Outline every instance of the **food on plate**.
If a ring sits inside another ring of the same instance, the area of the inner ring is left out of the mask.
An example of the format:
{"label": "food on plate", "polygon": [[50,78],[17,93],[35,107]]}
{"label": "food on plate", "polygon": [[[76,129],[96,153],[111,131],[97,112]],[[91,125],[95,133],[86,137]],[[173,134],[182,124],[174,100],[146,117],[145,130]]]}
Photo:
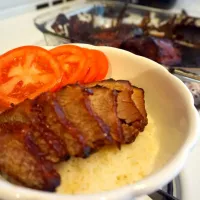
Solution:
{"label": "food on plate", "polygon": [[34,98],[41,93],[50,89],[59,83],[62,73],[61,69],[58,63],[48,51],[40,47],[34,46],[23,46],[25,47],[20,47],[7,52],[0,56],[0,68],[1,72],[0,76],[0,98],[4,100],[8,104],[12,103],[16,104],[22,101],[28,97],[30,98]]}
{"label": "food on plate", "polygon": [[[89,69],[84,79],[83,81],[82,79],[83,82],[88,83],[93,81],[98,78],[97,77],[99,72],[102,72],[102,68],[101,70],[97,70],[96,67],[96,66],[104,61],[104,60],[99,61],[99,60],[101,57],[101,55],[97,55],[99,59],[96,59],[95,54],[98,54],[98,51],[89,49],[85,49],[85,51],[87,55],[87,65]],[[106,72],[103,73],[106,74],[107,74],[108,66],[108,64],[107,58],[105,62],[107,62],[105,65],[105,68],[104,68]]]}
{"label": "food on plate", "polygon": [[108,60],[104,53],[100,51],[98,51],[94,49],[85,49],[87,54],[87,64],[86,64],[88,67],[89,68],[87,73],[82,82],[85,83],[90,83],[90,82],[103,80],[106,76],[108,72],[108,69],[109,65]]}
{"label": "food on plate", "polygon": [[50,50],[51,54],[57,59],[61,66],[64,71],[64,75],[62,81],[62,86],[67,84],[71,84],[76,82],[80,82],[82,78],[86,76],[88,69],[86,66],[86,61],[87,59],[85,51],[80,47],[72,45],[66,45],[62,46],[56,47]]}
{"label": "food on plate", "polygon": [[0,112],[1,112],[10,107],[23,101],[28,98],[32,99],[36,97],[40,94],[47,91],[54,91],[59,89],[67,84],[80,83],[87,83],[104,79],[107,74],[109,65],[107,58],[102,51],[83,48],[73,45],[65,45],[54,48],[49,51],[37,46],[25,46],[13,49],[0,56],[0,68],[1,72],[0,77]]}
{"label": "food on plate", "polygon": [[63,75],[61,87],[67,84],[72,84],[77,82],[82,83],[88,83],[94,81],[102,80],[106,75],[108,71],[108,60],[104,53],[100,51],[91,49],[83,48],[73,45],[66,45],[62,46],[59,46],[52,49],[50,51],[56,59],[57,59],[61,66],[64,71],[64,75]]}
{"label": "food on plate", "polygon": [[0,172],[7,176],[9,181],[10,178],[19,184],[29,187],[33,188],[46,190],[51,191],[55,189],[60,183],[60,176],[53,167],[51,163],[46,160],[42,157],[43,152],[37,146],[34,141],[32,133],[33,129],[27,124],[16,121],[15,122],[1,123],[0,126]]}
{"label": "food on plate", "polygon": [[[0,92],[0,105],[2,113],[0,115],[0,171],[2,176],[13,183],[35,189],[47,191],[55,191],[58,186],[64,181],[61,179],[59,165],[65,161],[70,163],[70,159],[86,158],[108,147],[108,154],[116,148],[118,152],[123,150],[125,144],[130,144],[134,142],[139,133],[143,131],[148,123],[144,97],[144,90],[131,85],[130,81],[122,80],[115,80],[111,79],[103,80],[106,76],[108,71],[109,65],[108,59],[104,53],[98,50],[85,48],[73,45],[64,45],[52,49],[48,51],[40,47],[32,46],[19,47],[0,56],[1,81]],[[76,166],[72,172],[76,172]]]}
{"label": "food on plate", "polygon": [[61,177],[61,184],[56,188],[57,193],[62,194],[89,194],[118,189],[126,185],[135,183],[143,179],[156,171],[155,170],[159,162],[159,165],[163,165],[167,160],[165,154],[160,154],[160,148],[163,148],[158,136],[157,131],[158,126],[154,120],[153,116],[148,111],[148,124],[145,128],[144,132],[138,135],[136,140],[134,142],[127,145],[121,145],[120,151],[117,146],[112,146],[108,145],[102,148],[97,152],[93,154],[86,159],[79,158],[73,157],[66,162],[62,162],[56,166],[56,168]]}
{"label": "food on plate", "polygon": [[[106,146],[122,148],[122,145],[132,143],[136,138],[140,132],[142,132],[147,124],[147,114],[145,108],[144,93],[143,89],[132,86],[129,81],[122,80],[116,81],[111,79],[84,85],[74,84],[67,85],[61,89],[55,92],[46,92],[33,99],[28,99],[23,102],[4,112],[0,116],[0,142],[2,155],[0,161],[0,171],[12,179],[27,187],[43,190],[54,191],[60,182],[60,177],[55,169],[55,165],[72,157],[78,157],[85,158],[97,151]],[[18,154],[13,162],[13,151]],[[12,169],[9,166],[14,165]],[[27,173],[31,173],[30,177]]]}
{"label": "food on plate", "polygon": [[[121,140],[125,143],[131,143],[136,137],[139,132],[139,131],[144,129],[145,125],[147,125],[147,116],[145,108],[144,97],[144,91],[138,88],[132,86],[129,81],[117,81],[117,82],[111,79],[109,80],[104,80],[99,82],[88,84],[87,87],[91,87],[92,88],[96,86],[100,86],[103,87],[108,88],[115,91],[117,93],[116,98],[116,107],[117,115],[120,120],[122,129],[122,135],[125,137],[123,138],[119,135],[118,138],[119,142],[122,143]],[[102,108],[103,107],[99,105],[105,105],[105,103],[97,101],[99,104],[96,109]],[[90,98],[95,99],[96,94],[94,90],[94,94]],[[101,116],[101,109],[100,111],[95,109],[96,112]],[[107,112],[106,112],[102,114],[105,116]],[[106,93],[105,91],[104,96]],[[103,90],[102,87],[101,90]],[[132,133],[135,132],[135,134]],[[111,133],[112,135],[112,130]]]}

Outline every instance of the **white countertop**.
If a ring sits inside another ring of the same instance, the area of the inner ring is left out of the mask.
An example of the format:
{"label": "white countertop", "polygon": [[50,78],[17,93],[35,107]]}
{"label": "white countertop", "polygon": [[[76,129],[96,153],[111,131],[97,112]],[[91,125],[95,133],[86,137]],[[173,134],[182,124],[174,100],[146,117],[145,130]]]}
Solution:
{"label": "white countertop", "polygon": [[[40,10],[36,10],[27,12],[22,12],[22,14],[4,19],[0,21],[0,33],[1,31],[0,42],[1,46],[0,49],[0,53],[6,52],[8,50],[19,46],[26,45],[45,45],[45,43],[43,35],[35,26],[33,22],[33,19],[39,15],[48,11],[52,11],[61,7],[64,5],[67,6],[67,5],[71,6],[75,4],[78,4],[78,2],[83,2],[83,0],[77,0],[74,2],[68,2],[64,3],[61,5],[51,7]],[[0,15],[1,17],[1,13],[0,11]]]}

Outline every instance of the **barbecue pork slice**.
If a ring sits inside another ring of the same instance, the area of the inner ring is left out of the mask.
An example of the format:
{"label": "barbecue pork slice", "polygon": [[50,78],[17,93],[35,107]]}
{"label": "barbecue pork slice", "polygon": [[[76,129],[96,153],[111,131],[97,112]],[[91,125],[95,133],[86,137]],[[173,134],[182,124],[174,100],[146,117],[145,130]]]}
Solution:
{"label": "barbecue pork slice", "polygon": [[34,142],[38,147],[42,153],[42,156],[46,159],[52,162],[58,162],[65,159],[67,153],[66,150],[65,145],[60,137],[55,134],[45,123],[45,119],[43,115],[42,111],[38,103],[37,102],[37,98],[33,100],[27,100],[21,103],[6,111],[0,115],[0,124],[4,124],[5,123],[9,124],[16,123],[23,123],[24,125],[29,127],[31,131],[31,135]]}
{"label": "barbecue pork slice", "polygon": [[97,113],[92,109],[91,102],[88,95],[92,95],[92,91],[85,89],[78,85],[69,85],[64,88],[56,93],[56,97],[59,104],[62,108],[64,112],[66,119],[70,121],[77,129],[81,130],[81,136],[84,144],[89,146],[91,149],[96,150],[100,147],[106,145],[104,144],[109,144],[113,141],[110,135],[110,129],[109,127]]}
{"label": "barbecue pork slice", "polygon": [[114,90],[109,89],[104,87],[98,86],[91,88],[92,93],[93,94],[89,96],[89,98],[91,102],[91,106],[95,113],[103,119],[105,123],[109,126],[110,130],[110,134],[112,138],[117,144],[121,144],[124,143],[124,137],[122,131],[122,125],[120,120],[117,115],[117,102],[118,92]]}
{"label": "barbecue pork slice", "polygon": [[56,187],[60,184],[60,176],[55,170],[52,163],[48,161],[42,156],[43,154],[34,142],[32,136],[32,131],[30,127],[23,123],[19,122],[14,122],[10,123],[1,123],[0,126],[0,170],[1,174],[9,180],[18,184],[26,186],[32,188],[42,190],[50,191],[54,191]]}
{"label": "barbecue pork slice", "polygon": [[[118,117],[121,121],[123,129],[123,134],[125,139],[124,143],[131,143],[136,137],[139,131],[142,131],[147,123],[147,116],[144,114],[146,113],[145,109],[144,94],[142,89],[138,88],[132,86],[129,81],[126,81],[122,80],[116,81],[112,79],[108,79],[110,80],[105,80],[93,83],[87,84],[86,87],[94,87],[99,85],[100,86],[108,88],[112,90],[114,90],[118,91],[117,102],[117,115]],[[134,89],[138,93],[134,94]]]}
{"label": "barbecue pork slice", "polygon": [[60,105],[57,100],[56,93],[44,93],[37,98],[37,107],[41,108],[40,109],[40,113],[42,114],[43,121],[44,120],[47,127],[54,132],[57,136],[61,138],[65,145],[66,151],[67,149],[66,155],[66,159],[68,156],[85,157],[89,156],[89,155],[91,151],[90,147],[86,144],[84,142],[84,138],[83,138],[81,130],[80,130],[70,121],[66,118],[63,108]]}

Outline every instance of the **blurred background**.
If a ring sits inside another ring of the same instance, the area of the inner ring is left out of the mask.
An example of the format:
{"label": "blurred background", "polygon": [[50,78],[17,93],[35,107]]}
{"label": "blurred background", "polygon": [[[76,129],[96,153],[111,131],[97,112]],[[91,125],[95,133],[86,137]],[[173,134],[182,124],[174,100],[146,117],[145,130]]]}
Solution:
{"label": "blurred background", "polygon": [[[196,108],[200,108],[200,80],[197,74],[200,74],[200,0],[121,0],[121,1],[107,0],[102,1],[88,0],[0,0],[0,54],[18,46],[29,45],[52,46],[76,42],[110,46],[126,50],[153,60],[161,64],[173,73],[180,74],[179,78],[184,81],[194,96]],[[164,200],[176,199],[169,196],[170,195],[182,200],[198,200],[200,195],[199,187],[200,175],[198,167],[200,150],[200,145],[197,146],[190,157],[186,166],[180,175],[173,181],[159,191],[143,199]],[[188,82],[184,75],[191,77]],[[196,82],[190,81],[196,78]]]}

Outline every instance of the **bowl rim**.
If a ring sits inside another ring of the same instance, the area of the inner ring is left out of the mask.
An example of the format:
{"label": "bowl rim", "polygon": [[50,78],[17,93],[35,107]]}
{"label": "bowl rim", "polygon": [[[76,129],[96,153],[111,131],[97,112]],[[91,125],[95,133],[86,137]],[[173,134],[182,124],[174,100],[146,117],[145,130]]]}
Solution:
{"label": "bowl rim", "polygon": [[[191,124],[190,132],[185,142],[181,147],[174,158],[168,162],[165,166],[156,172],[133,184],[126,185],[117,189],[112,190],[108,191],[91,194],[78,194],[74,195],[64,194],[60,194],[36,190],[14,185],[4,180],[0,180],[0,197],[5,197],[11,199],[18,199],[25,200],[32,199],[37,200],[41,199],[46,200],[95,200],[101,200],[112,199],[117,196],[119,200],[122,199],[128,195],[131,197],[136,197],[154,192],[154,191],[170,182],[182,169],[190,151],[192,150],[198,139],[200,135],[200,117],[194,105],[194,100],[192,94],[182,81],[168,72],[163,66],[149,59],[130,53],[130,52],[112,47],[102,46],[97,46],[85,44],[74,43],[65,45],[76,45],[85,47],[90,48],[94,48],[99,50],[103,49],[115,52],[119,52],[125,56],[134,57],[142,62],[151,63],[151,66],[159,70],[172,81],[179,87],[187,94],[186,98],[187,98],[189,114],[193,117]],[[50,50],[53,46],[43,47]]]}

